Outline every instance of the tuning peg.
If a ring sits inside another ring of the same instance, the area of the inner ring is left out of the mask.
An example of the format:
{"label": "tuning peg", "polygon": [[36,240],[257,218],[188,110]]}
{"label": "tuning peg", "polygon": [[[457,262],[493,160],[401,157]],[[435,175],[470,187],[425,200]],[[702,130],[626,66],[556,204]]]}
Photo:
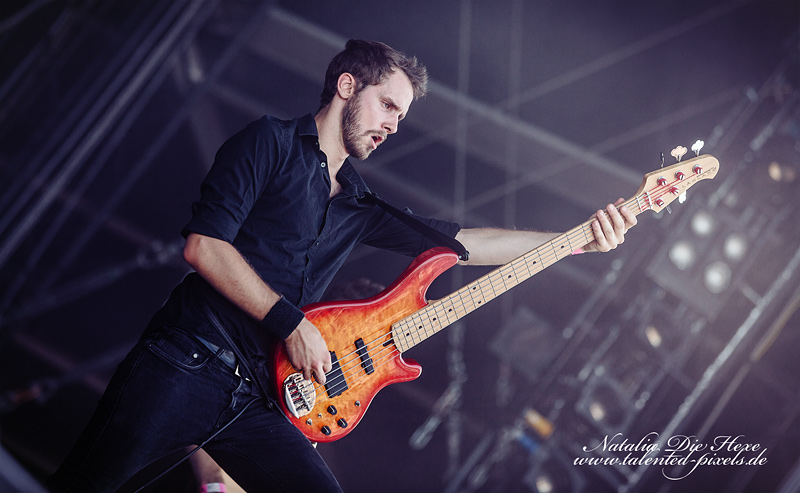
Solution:
{"label": "tuning peg", "polygon": [[691,150],[695,152],[696,156],[699,156],[699,153],[701,149],[702,149],[704,145],[704,141],[700,140],[698,140],[692,145]]}
{"label": "tuning peg", "polygon": [[672,150],[670,154],[679,162],[680,162],[681,158],[689,151],[683,146],[678,146]]}

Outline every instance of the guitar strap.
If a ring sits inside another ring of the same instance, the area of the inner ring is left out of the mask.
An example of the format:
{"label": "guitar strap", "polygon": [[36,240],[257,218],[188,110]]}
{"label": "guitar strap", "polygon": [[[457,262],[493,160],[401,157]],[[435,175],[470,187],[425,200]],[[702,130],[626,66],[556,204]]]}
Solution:
{"label": "guitar strap", "polygon": [[454,238],[450,237],[408,214],[392,206],[381,199],[377,195],[372,192],[365,192],[365,199],[370,202],[379,206],[392,215],[419,233],[427,237],[441,246],[446,246],[458,254],[460,260],[465,261],[469,260],[469,253],[461,243]]}

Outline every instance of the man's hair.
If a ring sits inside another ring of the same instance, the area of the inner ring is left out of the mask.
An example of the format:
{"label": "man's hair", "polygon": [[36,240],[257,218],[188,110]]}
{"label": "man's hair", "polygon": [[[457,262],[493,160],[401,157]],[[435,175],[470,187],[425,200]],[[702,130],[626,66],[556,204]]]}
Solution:
{"label": "man's hair", "polygon": [[326,107],[332,100],[337,90],[338,78],[344,73],[350,73],[357,81],[357,92],[370,85],[376,85],[382,82],[397,69],[402,70],[411,82],[415,100],[425,96],[427,92],[427,69],[414,57],[409,57],[383,43],[360,40],[349,40],[346,44],[345,49],[334,57],[328,67],[320,100],[320,109]]}

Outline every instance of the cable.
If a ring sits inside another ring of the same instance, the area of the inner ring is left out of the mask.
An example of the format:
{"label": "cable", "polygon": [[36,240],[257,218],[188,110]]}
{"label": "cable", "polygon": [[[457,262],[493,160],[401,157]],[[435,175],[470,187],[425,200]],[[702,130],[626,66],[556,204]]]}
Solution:
{"label": "cable", "polygon": [[245,404],[241,411],[222,427],[211,435],[204,441],[189,452],[165,470],[135,490],[134,493],[138,493],[158,480],[187,460],[200,449],[214,439],[228,427],[236,421],[249,407],[254,402],[263,399],[263,396],[257,396]]}

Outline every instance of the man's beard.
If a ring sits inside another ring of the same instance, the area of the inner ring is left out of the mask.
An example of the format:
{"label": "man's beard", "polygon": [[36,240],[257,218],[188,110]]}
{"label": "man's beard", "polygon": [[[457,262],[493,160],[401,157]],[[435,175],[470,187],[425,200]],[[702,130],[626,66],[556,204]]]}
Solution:
{"label": "man's beard", "polygon": [[357,123],[361,109],[361,92],[359,91],[350,99],[345,104],[342,115],[342,136],[345,149],[349,155],[361,160],[366,160],[373,150],[371,146],[359,143],[367,135]]}

